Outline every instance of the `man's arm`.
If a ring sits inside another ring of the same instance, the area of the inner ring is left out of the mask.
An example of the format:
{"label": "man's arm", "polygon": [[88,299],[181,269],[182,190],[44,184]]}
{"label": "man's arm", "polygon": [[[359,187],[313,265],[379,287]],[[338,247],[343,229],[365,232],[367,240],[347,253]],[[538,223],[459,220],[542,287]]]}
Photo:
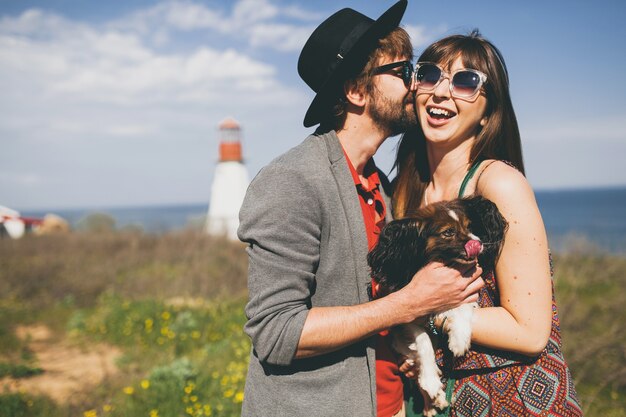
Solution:
{"label": "man's arm", "polygon": [[247,250],[249,257],[248,286],[249,300],[246,306],[247,321],[243,330],[250,336],[256,354],[260,361],[274,365],[289,365],[294,358],[304,323],[309,312],[312,290],[315,286],[315,274],[320,257],[321,213],[318,192],[312,188],[310,180],[299,170],[275,163],[263,169],[250,184],[240,212],[240,226],[238,232],[240,239],[249,244]]}
{"label": "man's arm", "polygon": [[244,329],[251,338],[256,353],[261,361],[276,365],[288,365],[296,358],[315,356],[342,348],[398,324],[407,323],[418,317],[459,305],[464,301],[476,301],[475,292],[484,284],[478,279],[479,273],[470,274],[472,278],[461,278],[461,273],[438,264],[431,264],[422,269],[405,288],[384,298],[359,305],[310,308],[311,289],[315,287],[315,273],[319,261],[322,218],[318,194],[300,171],[279,166],[267,166],[255,179],[250,186],[241,210],[239,235],[242,241],[249,243],[248,252],[250,264],[248,281],[249,299],[246,309],[248,320]]}
{"label": "man's arm", "polygon": [[309,312],[304,325],[296,353],[297,358],[314,356],[336,350],[399,324],[409,323],[417,318],[436,312],[453,308],[463,303],[478,301],[477,291],[485,284],[480,277],[482,271],[479,267],[462,274],[458,271],[438,263],[430,263],[415,274],[410,284],[398,291],[376,300],[356,306],[312,308]]}

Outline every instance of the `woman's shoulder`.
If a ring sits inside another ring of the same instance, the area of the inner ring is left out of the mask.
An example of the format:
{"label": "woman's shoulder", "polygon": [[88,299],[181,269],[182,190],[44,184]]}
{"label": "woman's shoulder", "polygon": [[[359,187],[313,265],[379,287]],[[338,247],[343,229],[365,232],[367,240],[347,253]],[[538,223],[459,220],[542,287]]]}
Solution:
{"label": "woman's shoulder", "polygon": [[498,205],[498,203],[525,203],[531,201],[535,201],[534,193],[529,183],[524,175],[516,168],[505,161],[495,160],[487,160],[483,162],[476,186],[477,193],[493,201]]}

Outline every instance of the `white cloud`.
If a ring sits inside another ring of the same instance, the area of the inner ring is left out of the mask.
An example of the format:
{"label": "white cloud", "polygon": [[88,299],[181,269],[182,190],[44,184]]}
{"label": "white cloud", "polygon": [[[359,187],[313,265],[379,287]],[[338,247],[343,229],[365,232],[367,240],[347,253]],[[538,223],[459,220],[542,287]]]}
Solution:
{"label": "white cloud", "polygon": [[[319,14],[308,11],[296,6],[280,8],[265,0],[241,0],[233,4],[231,12],[211,9],[204,5],[187,1],[173,1],[160,3],[150,8],[139,11],[109,24],[111,28],[137,32],[153,40],[156,45],[162,45],[171,38],[170,31],[199,31],[214,32],[246,41],[252,46],[261,47],[287,52],[297,51],[301,48],[314,27],[307,22],[319,20]],[[297,21],[294,23],[285,23],[284,19]]]}
{"label": "white cloud", "polygon": [[402,27],[406,30],[410,37],[414,48],[418,52],[422,50],[437,39],[441,37],[441,35],[447,31],[447,26],[441,25],[434,28],[429,28],[422,25],[402,24]]}
{"label": "white cloud", "polygon": [[279,13],[279,9],[266,0],[241,0],[233,7],[232,18],[232,23],[237,27],[244,27],[254,23],[264,21],[276,17]]}
{"label": "white cloud", "polygon": [[[285,133],[298,128],[309,100],[304,88],[291,87],[284,84],[274,64],[252,57],[233,45],[233,39],[240,43],[240,34],[225,26],[235,18],[220,21],[225,12],[189,3],[164,3],[113,22],[86,24],[43,10],[29,10],[17,16],[0,16],[0,139],[3,151],[0,155],[0,194],[7,204],[19,207],[73,205],[78,206],[102,202],[110,204],[140,204],[144,201],[197,201],[205,196],[217,151],[216,124],[228,114],[235,115],[249,131],[250,142],[245,142],[247,155],[255,155],[251,173],[272,158],[263,139],[272,137],[272,147],[285,149],[302,135]],[[224,34],[217,43],[212,37],[194,36],[195,41],[186,40],[183,48],[167,48],[168,37],[178,37],[181,30],[217,30]],[[245,2],[238,11],[239,22],[257,22],[252,25],[272,25],[272,7],[267,7],[261,20],[247,12]],[[276,121],[284,118],[280,135],[275,135]],[[286,39],[279,47],[289,49]]]}
{"label": "white cloud", "polygon": [[41,176],[34,173],[12,172],[0,172],[0,183],[5,183],[11,185],[15,187],[28,187],[40,184],[44,181]]}
{"label": "white cloud", "polygon": [[324,13],[317,13],[311,10],[302,9],[296,5],[286,6],[281,9],[281,14],[288,17],[303,21],[309,21],[318,23],[324,20],[328,16]]}
{"label": "white cloud", "polygon": [[225,26],[223,22],[223,16],[218,12],[213,11],[199,4],[184,2],[171,2],[156,6],[155,10],[162,9],[167,23],[174,28],[181,30],[186,30],[218,28],[225,30]]}
{"label": "white cloud", "polygon": [[[0,74],[5,81],[0,81],[3,91],[14,97],[23,96],[23,87],[28,84],[36,84],[41,95],[120,104],[136,104],[159,101],[184,101],[192,97],[196,100],[218,101],[224,99],[226,94],[248,93],[247,88],[259,93],[273,94],[284,88],[275,80],[276,70],[270,65],[253,59],[232,49],[221,50],[203,46],[183,54],[164,54],[149,48],[137,34],[124,32],[120,30],[87,28],[52,14],[28,11],[14,20],[3,18],[5,25],[0,32]],[[51,31],[44,39],[34,35],[39,32],[41,27],[56,27],[58,32]],[[79,31],[82,36],[70,39],[67,34]],[[55,25],[58,21],[63,21],[63,25]],[[19,35],[10,32],[19,30]],[[39,24],[31,24],[34,19]]]}
{"label": "white cloud", "polygon": [[283,51],[299,51],[303,46],[310,35],[314,31],[314,26],[298,27],[292,25],[282,24],[256,24],[250,31],[250,42],[252,46],[263,46],[272,45],[273,48]]}
{"label": "white cloud", "polygon": [[144,137],[155,132],[154,126],[142,125],[118,125],[114,126],[111,126],[105,131],[112,136],[127,137]]}

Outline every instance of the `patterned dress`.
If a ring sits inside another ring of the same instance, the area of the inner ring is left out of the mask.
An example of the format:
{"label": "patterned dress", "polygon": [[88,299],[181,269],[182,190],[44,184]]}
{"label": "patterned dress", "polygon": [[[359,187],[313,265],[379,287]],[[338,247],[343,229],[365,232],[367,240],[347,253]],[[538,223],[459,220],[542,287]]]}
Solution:
{"label": "patterned dress", "polygon": [[[552,327],[550,337],[546,347],[536,359],[512,353],[475,346],[463,357],[454,359],[449,351],[438,349],[438,358],[444,369],[444,375],[455,379],[452,395],[452,404],[449,415],[454,417],[513,416],[541,416],[560,417],[583,416],[581,406],[574,387],[572,377],[563,356],[561,345],[560,325],[553,290],[552,309]],[[492,272],[483,275],[486,284],[479,294],[479,306],[484,307],[500,306],[496,279]],[[447,346],[447,341],[443,341],[442,346]]]}
{"label": "patterned dress", "polygon": [[[437,417],[449,416],[454,417],[574,417],[583,416],[582,409],[575,390],[572,377],[562,352],[560,326],[554,294],[552,287],[552,320],[551,333],[546,347],[538,357],[532,358],[506,351],[486,348],[473,344],[470,351],[462,357],[454,358],[448,347],[446,334],[439,340],[439,347],[436,353],[438,365],[442,368],[447,397],[451,406],[437,414]],[[478,303],[480,307],[501,306],[496,278],[493,271],[483,272],[485,286],[480,290]],[[423,400],[414,381],[405,381],[405,398],[407,402],[407,417],[422,417]],[[459,198],[463,197],[467,183],[477,171],[483,161],[477,160],[469,170],[463,181],[458,194]],[[552,260],[550,256],[550,271],[552,276]],[[508,161],[501,161],[509,165],[516,168]]]}

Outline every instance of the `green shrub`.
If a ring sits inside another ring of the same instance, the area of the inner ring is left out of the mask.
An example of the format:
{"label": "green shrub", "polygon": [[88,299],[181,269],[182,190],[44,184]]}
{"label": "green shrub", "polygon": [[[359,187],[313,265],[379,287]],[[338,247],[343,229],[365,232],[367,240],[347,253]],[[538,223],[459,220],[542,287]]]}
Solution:
{"label": "green shrub", "polygon": [[24,378],[36,375],[43,373],[43,369],[36,367],[32,367],[24,364],[20,364],[6,363],[0,362],[0,378],[8,376],[15,378]]}
{"label": "green shrub", "polygon": [[63,414],[53,401],[43,396],[34,396],[18,393],[6,393],[0,395],[0,416],[15,417],[61,417]]}

